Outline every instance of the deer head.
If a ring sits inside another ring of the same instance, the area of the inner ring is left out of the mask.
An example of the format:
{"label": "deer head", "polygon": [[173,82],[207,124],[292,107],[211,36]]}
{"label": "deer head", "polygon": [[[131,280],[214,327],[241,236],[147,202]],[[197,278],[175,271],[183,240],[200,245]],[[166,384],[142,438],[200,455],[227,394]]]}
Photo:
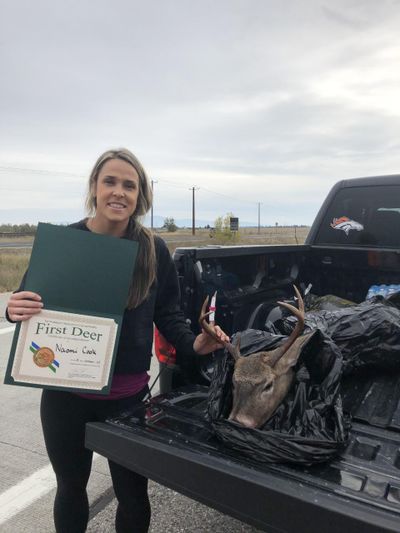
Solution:
{"label": "deer head", "polygon": [[[298,289],[294,287],[298,299],[299,309],[285,302],[276,302],[281,306],[289,310],[298,320],[295,328],[283,344],[270,351],[263,351],[251,354],[245,357],[241,356],[239,342],[234,346],[228,342],[223,344],[235,360],[233,376],[233,397],[232,410],[228,418],[250,428],[257,428],[263,425],[273,414],[288,393],[294,377],[293,367],[297,362],[302,347],[311,335],[300,336],[304,328],[304,304]],[[205,319],[210,314],[205,312],[208,301],[207,296],[201,311],[199,322],[204,331],[215,338],[217,338],[212,327]]]}

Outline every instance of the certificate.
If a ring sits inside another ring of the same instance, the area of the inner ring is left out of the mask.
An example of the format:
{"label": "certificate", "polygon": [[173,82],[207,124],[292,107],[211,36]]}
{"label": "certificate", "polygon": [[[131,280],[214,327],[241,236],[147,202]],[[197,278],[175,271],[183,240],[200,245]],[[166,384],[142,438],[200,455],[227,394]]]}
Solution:
{"label": "certificate", "polygon": [[42,297],[43,309],[28,320],[17,324],[12,344],[4,382],[8,384],[102,394],[109,394],[124,312],[130,286],[134,282],[133,273],[139,244],[131,240],[93,233],[79,229],[39,223],[26,276],[21,288],[37,293]]}
{"label": "certificate", "polygon": [[117,323],[114,319],[47,310],[43,310],[40,314],[21,324],[11,375],[17,381],[33,385],[42,385],[73,388],[96,391],[101,391],[108,383],[117,331]]}

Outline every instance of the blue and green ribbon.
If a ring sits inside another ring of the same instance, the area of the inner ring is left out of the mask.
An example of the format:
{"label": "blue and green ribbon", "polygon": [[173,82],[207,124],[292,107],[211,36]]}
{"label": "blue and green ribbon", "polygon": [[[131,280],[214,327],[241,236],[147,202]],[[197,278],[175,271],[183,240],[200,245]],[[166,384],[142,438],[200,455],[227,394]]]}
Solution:
{"label": "blue and green ribbon", "polygon": [[[47,368],[48,368],[55,373],[56,373],[57,368],[59,368],[59,363],[58,361],[54,359],[48,366]],[[37,354],[35,353],[41,348],[33,341],[31,343],[30,350],[33,354]]]}

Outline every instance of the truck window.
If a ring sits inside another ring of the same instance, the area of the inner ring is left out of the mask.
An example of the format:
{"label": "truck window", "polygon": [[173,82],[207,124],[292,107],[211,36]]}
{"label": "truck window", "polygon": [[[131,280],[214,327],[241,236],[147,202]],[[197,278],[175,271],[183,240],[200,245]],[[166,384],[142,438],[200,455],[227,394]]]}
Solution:
{"label": "truck window", "polygon": [[375,247],[389,247],[400,248],[400,186],[392,185],[374,186],[347,187],[340,189],[332,201],[327,210],[317,235],[316,244],[341,245]]}

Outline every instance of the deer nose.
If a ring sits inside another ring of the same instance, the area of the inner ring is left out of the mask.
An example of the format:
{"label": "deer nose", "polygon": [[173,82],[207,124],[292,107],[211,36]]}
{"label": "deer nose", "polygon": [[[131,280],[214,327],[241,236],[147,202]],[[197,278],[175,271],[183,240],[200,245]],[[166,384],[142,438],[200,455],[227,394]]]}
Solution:
{"label": "deer nose", "polygon": [[248,428],[255,428],[257,427],[257,423],[255,419],[250,416],[242,414],[231,414],[228,419],[236,422]]}

